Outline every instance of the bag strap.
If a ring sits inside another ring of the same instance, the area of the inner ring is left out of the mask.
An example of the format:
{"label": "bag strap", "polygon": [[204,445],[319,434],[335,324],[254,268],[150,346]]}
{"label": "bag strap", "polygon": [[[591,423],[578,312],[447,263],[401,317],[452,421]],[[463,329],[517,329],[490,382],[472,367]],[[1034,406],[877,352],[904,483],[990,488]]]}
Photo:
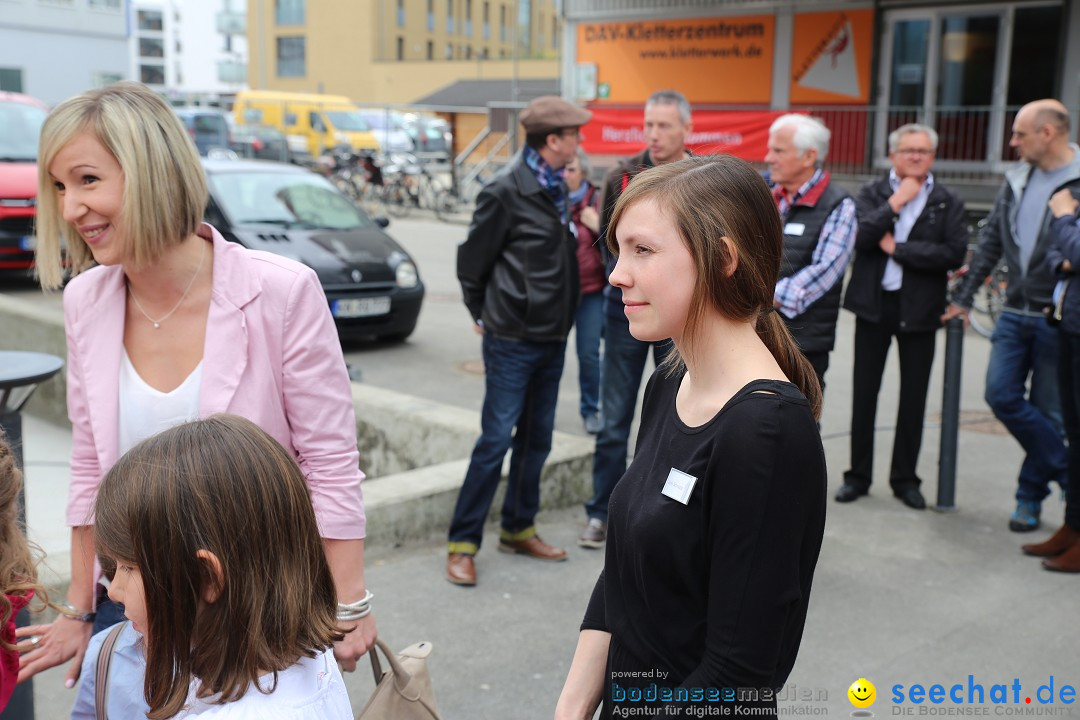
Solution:
{"label": "bag strap", "polygon": [[[412,680],[412,676],[401,664],[396,654],[380,639],[376,639],[376,645],[386,658],[390,666],[390,671],[394,677],[394,683],[399,692],[404,693]],[[371,660],[375,683],[377,686],[382,679],[383,673],[376,651],[376,647],[372,647],[369,653]],[[415,700],[419,696],[417,692],[417,697],[408,698]]]}
{"label": "bag strap", "polygon": [[106,638],[99,651],[95,673],[95,703],[97,720],[107,720],[107,702],[109,678],[109,670],[118,637],[130,622],[126,621],[121,623],[117,623]]}

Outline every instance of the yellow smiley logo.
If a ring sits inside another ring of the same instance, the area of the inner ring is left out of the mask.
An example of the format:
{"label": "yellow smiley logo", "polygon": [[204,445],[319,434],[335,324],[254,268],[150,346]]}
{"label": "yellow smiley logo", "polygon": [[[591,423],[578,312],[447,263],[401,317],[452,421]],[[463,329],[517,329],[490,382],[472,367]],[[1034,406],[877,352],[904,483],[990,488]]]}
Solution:
{"label": "yellow smiley logo", "polygon": [[848,697],[852,705],[857,708],[868,708],[873,704],[876,698],[876,688],[872,683],[864,678],[860,678],[849,687],[848,692]]}

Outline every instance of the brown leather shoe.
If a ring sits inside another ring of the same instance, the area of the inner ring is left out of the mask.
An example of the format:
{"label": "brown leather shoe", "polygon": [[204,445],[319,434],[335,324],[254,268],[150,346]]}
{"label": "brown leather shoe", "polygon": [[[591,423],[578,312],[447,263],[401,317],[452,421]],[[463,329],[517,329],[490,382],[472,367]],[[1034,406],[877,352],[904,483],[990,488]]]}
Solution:
{"label": "brown leather shoe", "polygon": [[1059,555],[1073,547],[1080,539],[1080,533],[1064,524],[1046,541],[1039,543],[1024,544],[1021,549],[1025,554],[1040,557],[1051,557]]}
{"label": "brown leather shoe", "polygon": [[1076,543],[1070,549],[1055,557],[1043,559],[1042,563],[1043,567],[1048,570],[1067,573],[1080,573],[1080,543]]}
{"label": "brown leather shoe", "polygon": [[563,561],[568,557],[565,549],[553,547],[541,540],[539,536],[535,535],[525,540],[515,541],[500,539],[498,546],[498,550],[509,553],[521,554],[541,560],[550,561]]}
{"label": "brown leather shoe", "polygon": [[475,586],[477,581],[473,555],[461,553],[449,553],[448,557],[446,573],[446,579],[451,583],[464,586]]}

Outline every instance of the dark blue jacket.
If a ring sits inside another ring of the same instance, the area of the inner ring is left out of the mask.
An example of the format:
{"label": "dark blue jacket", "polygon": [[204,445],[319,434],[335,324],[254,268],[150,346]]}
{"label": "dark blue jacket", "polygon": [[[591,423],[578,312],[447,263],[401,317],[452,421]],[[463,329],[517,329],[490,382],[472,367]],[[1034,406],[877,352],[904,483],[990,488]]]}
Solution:
{"label": "dark blue jacket", "polygon": [[[1055,218],[1050,222],[1049,231],[1051,243],[1046,256],[1049,270],[1059,278],[1070,280],[1062,309],[1062,318],[1059,327],[1061,331],[1080,336],[1080,282],[1075,275],[1075,270],[1080,267],[1080,221],[1074,215]],[[1065,260],[1069,261],[1074,271],[1066,273],[1060,269]]]}

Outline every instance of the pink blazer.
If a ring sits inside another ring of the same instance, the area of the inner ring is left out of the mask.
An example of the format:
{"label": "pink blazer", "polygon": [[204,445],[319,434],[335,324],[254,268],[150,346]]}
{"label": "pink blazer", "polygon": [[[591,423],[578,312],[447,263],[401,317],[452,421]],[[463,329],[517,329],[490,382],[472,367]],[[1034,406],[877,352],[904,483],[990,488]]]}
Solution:
{"label": "pink blazer", "polygon": [[[204,223],[197,233],[213,243],[212,295],[206,331],[199,405],[201,417],[224,412],[250,418],[294,454],[308,481],[321,536],[333,539],[357,539],[365,537],[365,521],[356,437],[356,424],[350,384],[334,323],[316,273],[298,262],[264,252],[250,251],[226,240],[212,227]],[[98,266],[72,279],[63,295],[68,356],[67,369],[67,401],[73,436],[67,522],[71,527],[93,524],[93,505],[99,481],[118,458],[119,374],[123,348],[126,284],[121,266]]]}

